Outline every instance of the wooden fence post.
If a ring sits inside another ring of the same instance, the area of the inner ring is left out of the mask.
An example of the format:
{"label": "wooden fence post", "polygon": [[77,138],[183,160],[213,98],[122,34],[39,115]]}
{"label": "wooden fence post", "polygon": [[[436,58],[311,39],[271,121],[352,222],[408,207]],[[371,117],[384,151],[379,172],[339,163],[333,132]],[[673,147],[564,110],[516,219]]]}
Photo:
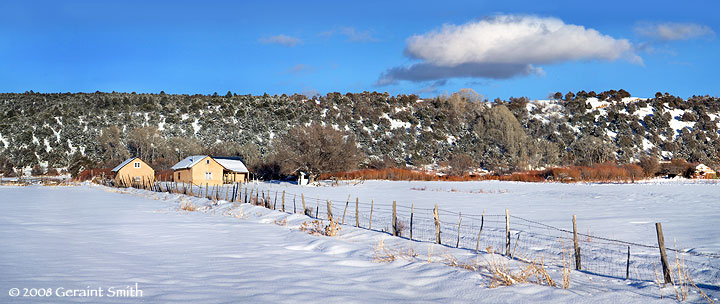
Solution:
{"label": "wooden fence post", "polygon": [[667,259],[664,241],[664,237],[661,224],[659,222],[655,224],[656,228],[658,243],[660,251],[661,261],[664,277],[664,283],[671,283],[672,281],[671,274],[668,261]]}
{"label": "wooden fence post", "polygon": [[458,231],[458,235],[457,239],[456,248],[459,248],[460,236],[461,230],[461,226],[462,220],[461,213],[460,211],[459,216]]}
{"label": "wooden fence post", "polygon": [[349,195],[347,200],[346,205],[344,209],[342,220],[342,224],[344,225],[346,212],[348,208],[349,202],[351,196]]}
{"label": "wooden fence post", "polygon": [[293,197],[293,212],[294,214],[297,213],[296,210],[296,194],[294,194]]}
{"label": "wooden fence post", "polygon": [[396,201],[393,201],[393,205],[392,222],[393,236],[397,236],[398,235],[397,224],[396,204]]}
{"label": "wooden fence post", "polygon": [[478,234],[476,242],[476,253],[479,253],[479,249],[480,237],[483,229],[484,223],[484,219],[485,209],[483,209],[483,212],[481,218],[481,225]]}
{"label": "wooden fence post", "polygon": [[411,205],[411,209],[410,226],[410,240],[414,239],[413,238],[413,227],[414,209],[414,203],[412,203]]}
{"label": "wooden fence post", "polygon": [[308,215],[306,216],[311,216],[307,214],[307,210],[304,197],[304,194],[301,193],[302,206],[303,210],[303,214]]}
{"label": "wooden fence post", "polygon": [[438,209],[438,205],[436,204],[433,210],[433,213],[436,231],[436,242],[437,244],[441,244],[441,240],[440,233],[441,235],[439,216]]}
{"label": "wooden fence post", "polygon": [[282,195],[281,207],[282,212],[285,212],[285,190],[283,190]]}
{"label": "wooden fence post", "polygon": [[356,228],[359,228],[359,199],[360,198],[356,197],[356,201],[355,208],[356,206],[355,210]]}
{"label": "wooden fence post", "polygon": [[510,248],[511,240],[510,242],[511,235],[509,225],[509,210],[507,209],[505,210],[506,216],[505,215],[506,223],[506,255],[509,256],[510,254]]}
{"label": "wooden fence post", "polygon": [[273,203],[273,208],[271,209],[276,210],[276,206],[278,194],[278,191],[276,191],[275,196]]}
{"label": "wooden fence post", "polygon": [[372,228],[372,220],[374,205],[374,200],[371,200],[371,208],[369,220],[369,228],[367,229],[371,230]]}
{"label": "wooden fence post", "polygon": [[576,270],[581,270],[581,261],[580,248],[578,240],[577,228],[576,215],[573,215],[572,224],[573,222],[573,238],[574,244],[575,258],[575,262]]}
{"label": "wooden fence post", "polygon": [[327,212],[328,220],[332,222],[333,222],[332,205],[331,201],[329,200],[327,200]]}
{"label": "wooden fence post", "polygon": [[318,195],[317,202],[316,211],[315,218],[318,218],[319,214],[319,197]]}
{"label": "wooden fence post", "polygon": [[630,279],[629,278],[629,274],[630,256],[630,246],[628,246],[627,255],[626,273],[626,280]]}

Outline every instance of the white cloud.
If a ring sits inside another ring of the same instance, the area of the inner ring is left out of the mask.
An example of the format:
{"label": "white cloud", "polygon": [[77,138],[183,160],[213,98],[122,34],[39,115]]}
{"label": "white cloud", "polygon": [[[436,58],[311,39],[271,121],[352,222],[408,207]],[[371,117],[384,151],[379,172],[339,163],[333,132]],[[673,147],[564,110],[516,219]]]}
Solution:
{"label": "white cloud", "polygon": [[668,23],[641,23],[635,26],[635,32],[639,35],[664,41],[683,40],[706,37],[715,37],[715,32],[710,27],[694,23],[674,23],[670,22]]}
{"label": "white cloud", "polygon": [[347,42],[376,42],[379,40],[373,36],[371,31],[367,30],[358,30],[352,27],[343,27],[320,33],[321,36],[328,38],[337,35],[345,36]]}
{"label": "white cloud", "polygon": [[283,34],[279,34],[281,35],[277,35],[268,37],[263,37],[259,39],[260,42],[264,44],[277,44],[289,47],[293,47],[297,45],[298,44],[302,43],[302,40],[298,38],[289,36]]}
{"label": "white cloud", "polygon": [[298,74],[312,72],[313,70],[314,69],[310,66],[305,64],[297,64],[290,68],[286,71],[287,73]]}
{"label": "white cloud", "polygon": [[422,59],[438,65],[455,65],[465,63],[502,63],[543,64],[574,60],[616,60],[622,58],[637,60],[630,42],[625,39],[616,39],[607,35],[603,35],[594,29],[587,29],[582,26],[567,24],[556,18],[544,18],[529,16],[498,16],[462,25],[445,25],[441,30],[414,36],[408,39],[406,54],[412,57]]}
{"label": "white cloud", "polygon": [[627,39],[618,39],[602,34],[596,30],[577,25],[565,24],[561,19],[529,16],[501,15],[461,25],[445,25],[440,29],[408,38],[405,50],[405,56],[422,61],[407,67],[397,67],[389,69],[381,75],[378,85],[393,83],[398,80],[423,81],[456,77],[485,78],[508,78],[520,75],[543,74],[542,70],[538,65],[584,60],[596,60],[613,61],[621,59],[640,64],[642,60],[635,52],[632,44]]}

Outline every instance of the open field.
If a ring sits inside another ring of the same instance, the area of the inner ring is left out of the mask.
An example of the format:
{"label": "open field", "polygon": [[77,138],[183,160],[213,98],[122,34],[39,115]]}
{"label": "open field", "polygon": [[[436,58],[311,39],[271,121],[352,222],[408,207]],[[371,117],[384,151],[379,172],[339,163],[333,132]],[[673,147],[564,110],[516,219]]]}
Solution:
{"label": "open field", "polygon": [[[451,256],[464,263],[487,265],[488,261],[506,258],[488,253],[412,241],[354,226],[353,209],[348,210],[346,223],[336,237],[316,236],[300,231],[301,223],[312,220],[302,214],[292,214],[289,193],[300,192],[308,196],[345,201],[347,195],[374,198],[376,229],[386,225],[384,212],[393,199],[405,204],[399,197],[406,195],[414,201],[417,213],[438,203],[441,209],[461,211],[465,214],[480,214],[485,207],[487,218],[508,208],[515,214],[566,228],[573,213],[578,215],[581,230],[596,234],[616,231],[613,237],[630,239],[644,230],[627,228],[644,225],[635,222],[663,222],[668,243],[674,238],[681,244],[717,253],[717,211],[712,209],[713,201],[702,203],[704,199],[718,201],[717,185],[565,185],[554,184],[378,182],[336,187],[299,187],[294,185],[266,183],[248,186],[269,189],[284,189],[286,193],[286,213],[247,204],[217,202],[175,194],[85,185],[78,187],[0,187],[1,206],[4,211],[0,216],[0,270],[1,302],[29,302],[33,299],[8,297],[9,288],[56,287],[72,288],[140,286],[143,298],[91,298],[93,302],[171,301],[176,302],[315,302],[320,299],[336,302],[536,302],[646,303],[652,301],[673,302],[674,294],[670,286],[663,289],[666,299],[660,300],[660,291],[654,282],[597,275],[576,271],[571,272],[569,289],[526,284],[488,289],[492,282],[487,273],[448,266]],[[717,271],[707,267],[693,277],[712,298],[718,298]],[[386,248],[411,251],[415,254],[386,263],[378,263],[377,246],[382,240]],[[562,269],[549,264],[548,271],[557,281],[561,281]],[[89,298],[52,298],[52,302],[79,302]],[[700,295],[691,291],[688,300],[702,303]],[[342,206],[332,206],[336,219],[342,217]],[[652,243],[651,228],[648,237],[636,237],[639,242]],[[599,230],[604,219],[616,229]],[[695,215],[695,225],[679,221]],[[190,203],[197,212],[181,210]],[[518,263],[509,261],[511,269]],[[641,216],[637,210],[648,210]]]}

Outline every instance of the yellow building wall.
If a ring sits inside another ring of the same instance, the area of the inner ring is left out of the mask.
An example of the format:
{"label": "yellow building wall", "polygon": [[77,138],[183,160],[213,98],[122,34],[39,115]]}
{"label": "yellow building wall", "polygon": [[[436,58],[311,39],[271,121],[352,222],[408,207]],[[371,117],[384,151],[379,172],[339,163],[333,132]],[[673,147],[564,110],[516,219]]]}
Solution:
{"label": "yellow building wall", "polygon": [[234,182],[241,183],[245,183],[246,181],[246,173],[243,173],[231,172],[226,174],[226,179],[228,182],[229,183],[236,183]]}
{"label": "yellow building wall", "polygon": [[[199,163],[188,169],[182,169],[174,171],[174,181],[182,183],[190,183],[196,185],[223,185],[223,172],[224,168],[216,161],[210,157],[204,157]],[[206,179],[206,172],[211,172],[211,179]],[[178,179],[178,172],[180,176]]]}
{"label": "yellow building wall", "polygon": [[192,183],[192,176],[191,169],[182,169],[178,170],[175,170],[173,174],[173,181],[177,183],[185,183],[189,184]]}
{"label": "yellow building wall", "polygon": [[[155,171],[145,162],[138,158],[132,161],[123,167],[116,173],[115,180],[116,184],[129,183],[127,182],[141,184],[144,180],[146,184],[147,183],[151,183],[155,181]],[[135,168],[135,163],[140,162],[140,168]]]}

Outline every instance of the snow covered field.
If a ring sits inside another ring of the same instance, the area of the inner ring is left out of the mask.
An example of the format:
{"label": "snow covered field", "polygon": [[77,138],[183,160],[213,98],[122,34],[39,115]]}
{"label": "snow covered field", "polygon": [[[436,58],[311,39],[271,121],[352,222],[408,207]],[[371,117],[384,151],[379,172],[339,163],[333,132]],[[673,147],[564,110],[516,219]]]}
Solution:
{"label": "snow covered field", "polygon": [[[720,229],[716,229],[720,223],[720,183],[688,180],[654,180],[635,184],[581,184],[502,182],[497,181],[463,182],[367,181],[361,184],[347,183],[337,187],[302,187],[288,183],[272,184],[268,183],[250,184],[249,187],[274,191],[286,190],[287,195],[302,193],[309,199],[331,200],[344,203],[349,195],[352,203],[357,198],[367,205],[372,199],[376,206],[391,206],[394,200],[399,206],[432,209],[436,203],[442,209],[470,215],[481,215],[484,208],[487,214],[503,216],[506,208],[510,213],[517,216],[568,230],[572,230],[572,216],[576,214],[580,232],[637,243],[657,245],[654,223],[662,222],[666,240],[670,245],[676,240],[678,249],[720,253]],[[457,218],[446,218],[445,220],[457,222]]]}
{"label": "snow covered field", "polygon": [[[446,265],[449,256],[482,264],[504,257],[396,238],[384,233],[345,225],[336,237],[314,236],[298,230],[300,223],[310,220],[305,215],[284,213],[246,204],[222,202],[214,206],[211,201],[174,194],[86,185],[80,187],[0,187],[0,293],[1,303],[46,302],[258,302],[315,303],[320,301],[336,303],[423,302],[487,302],[498,303],[543,302],[623,303],[672,302],[670,288],[664,288],[665,299],[659,299],[660,291],[655,283],[600,276],[572,271],[569,290],[525,283],[509,287],[487,288],[491,281],[485,271],[474,272]],[[257,184],[257,188],[286,190],[289,210],[289,193],[303,193],[308,196],[345,201],[349,194],[362,200],[373,198],[379,211],[395,200],[406,206],[412,200],[417,208],[428,208],[437,203],[443,208],[468,214],[501,213],[507,207],[514,214],[565,228],[569,227],[572,214],[577,214],[582,231],[650,244],[654,238],[653,222],[663,221],[667,241],[676,239],[679,247],[718,253],[720,237],[716,228],[720,221],[717,205],[720,200],[718,185],[574,185],[483,182],[479,183],[373,182],[358,185],[312,188],[286,184]],[[375,248],[382,239],[387,248],[413,249],[417,256],[388,263],[375,263]],[[57,297],[57,288],[80,291],[103,288],[104,297]],[[22,297],[23,288],[52,288],[53,297]],[[108,297],[109,289],[132,290],[136,283],[143,297]],[[716,282],[704,285],[704,291],[714,298],[720,295]],[[718,273],[708,269],[699,279],[712,282]],[[179,209],[183,202],[200,207],[197,213]],[[549,266],[552,277],[559,281],[562,269]],[[690,292],[690,302],[703,302],[698,293]],[[11,297],[11,288],[20,288],[21,296]]]}

